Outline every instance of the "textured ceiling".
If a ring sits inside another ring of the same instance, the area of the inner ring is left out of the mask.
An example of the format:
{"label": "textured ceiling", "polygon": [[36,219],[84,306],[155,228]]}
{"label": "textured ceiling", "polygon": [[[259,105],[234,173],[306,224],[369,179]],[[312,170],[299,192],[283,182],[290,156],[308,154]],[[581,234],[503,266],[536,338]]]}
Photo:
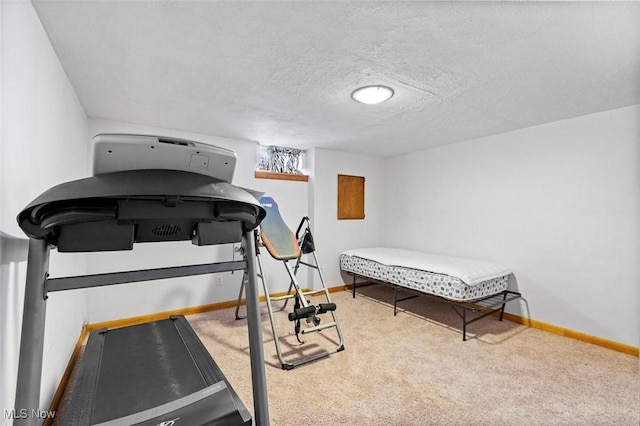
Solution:
{"label": "textured ceiling", "polygon": [[[496,2],[258,1],[33,1],[36,11],[81,102],[89,117],[110,119],[299,148],[321,147],[387,156],[509,131],[521,128],[640,103],[640,3],[618,2]],[[376,106],[357,104],[349,96],[356,87],[379,83],[393,87],[396,95],[388,102]]]}

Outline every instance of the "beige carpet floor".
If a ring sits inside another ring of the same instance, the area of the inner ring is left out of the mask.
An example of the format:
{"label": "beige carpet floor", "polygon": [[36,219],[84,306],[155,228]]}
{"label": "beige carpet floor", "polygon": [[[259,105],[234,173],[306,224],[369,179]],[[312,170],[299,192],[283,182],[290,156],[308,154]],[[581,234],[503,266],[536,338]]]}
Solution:
{"label": "beige carpet floor", "polygon": [[[639,401],[638,358],[611,350],[490,317],[469,325],[469,340],[462,342],[460,319],[449,306],[426,298],[419,298],[402,302],[400,312],[394,318],[391,304],[393,291],[387,286],[369,286],[361,289],[354,300],[348,292],[332,293],[345,341],[346,350],[288,371],[282,370],[276,354],[268,316],[263,316],[264,342],[271,425],[635,425],[639,425]],[[251,412],[252,396],[246,321],[234,319],[233,308],[189,316],[189,321]],[[305,344],[298,344],[293,333],[293,327],[284,312],[277,315],[283,351],[287,360],[336,346],[337,336],[333,329],[304,336]]]}
{"label": "beige carpet floor", "polygon": [[[394,318],[392,308],[392,290],[387,286],[369,286],[361,289],[354,300],[347,291],[332,294],[345,340],[346,350],[290,371],[280,370],[267,316],[263,317],[270,413],[273,425],[589,425],[639,425],[638,386],[638,358],[491,317],[479,321],[469,326],[470,339],[462,342],[460,319],[448,305],[422,298],[402,302],[402,311]],[[235,321],[231,309],[188,317],[191,323],[245,403],[252,406],[246,325],[245,321]],[[284,337],[283,350],[289,359],[321,349],[335,347],[336,334],[329,330],[304,336],[305,344],[298,344],[284,312],[278,315],[279,334]]]}

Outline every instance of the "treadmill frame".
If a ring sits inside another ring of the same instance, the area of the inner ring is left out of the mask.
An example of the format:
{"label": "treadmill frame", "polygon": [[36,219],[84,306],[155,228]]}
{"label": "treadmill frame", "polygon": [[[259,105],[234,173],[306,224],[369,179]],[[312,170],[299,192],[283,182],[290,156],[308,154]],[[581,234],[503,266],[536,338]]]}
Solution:
{"label": "treadmill frame", "polygon": [[[45,239],[29,238],[29,245],[24,305],[15,405],[17,412],[37,412],[39,408],[42,370],[44,351],[44,335],[46,315],[46,304],[48,292],[178,277],[240,270],[244,270],[242,283],[245,287],[251,369],[254,406],[254,424],[261,426],[269,426],[269,413],[261,319],[257,282],[256,255],[256,240],[254,230],[243,232],[242,245],[244,260],[238,261],[110,273],[75,277],[49,278],[48,271],[50,252],[50,243]],[[13,424],[36,426],[40,423],[37,416],[23,416],[27,418],[16,418]]]}

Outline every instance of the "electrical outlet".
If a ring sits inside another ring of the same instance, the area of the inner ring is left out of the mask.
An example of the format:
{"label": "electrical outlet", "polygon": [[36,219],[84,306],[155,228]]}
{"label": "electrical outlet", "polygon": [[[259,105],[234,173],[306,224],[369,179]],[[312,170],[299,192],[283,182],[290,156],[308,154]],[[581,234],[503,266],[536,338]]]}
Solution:
{"label": "electrical outlet", "polygon": [[220,275],[216,275],[215,282],[216,286],[222,286],[223,284],[223,277]]}

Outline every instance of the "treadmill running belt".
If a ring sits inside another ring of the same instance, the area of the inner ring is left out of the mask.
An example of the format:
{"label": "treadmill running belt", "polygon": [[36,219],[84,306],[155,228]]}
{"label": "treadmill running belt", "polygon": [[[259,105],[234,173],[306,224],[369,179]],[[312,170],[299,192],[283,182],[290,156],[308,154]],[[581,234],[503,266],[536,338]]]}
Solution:
{"label": "treadmill running belt", "polygon": [[[232,425],[252,424],[250,415],[200,341],[194,338],[195,334],[183,317],[179,317],[111,330],[101,330],[90,334],[77,381],[69,406],[69,416],[65,416],[65,425],[69,421],[80,424],[147,424],[154,425],[181,418],[183,424]],[[81,407],[82,403],[90,406]]]}
{"label": "treadmill running belt", "polygon": [[[177,333],[173,333],[171,322],[161,321],[125,328],[112,330],[107,333],[108,345],[104,346],[101,367],[101,381],[96,393],[93,421],[98,423],[111,419],[121,417],[169,402],[202,389],[206,386],[201,376],[191,361],[189,353]],[[125,361],[122,355],[123,351],[128,352]],[[147,348],[154,348],[152,352]],[[167,363],[170,358],[173,362]]]}

